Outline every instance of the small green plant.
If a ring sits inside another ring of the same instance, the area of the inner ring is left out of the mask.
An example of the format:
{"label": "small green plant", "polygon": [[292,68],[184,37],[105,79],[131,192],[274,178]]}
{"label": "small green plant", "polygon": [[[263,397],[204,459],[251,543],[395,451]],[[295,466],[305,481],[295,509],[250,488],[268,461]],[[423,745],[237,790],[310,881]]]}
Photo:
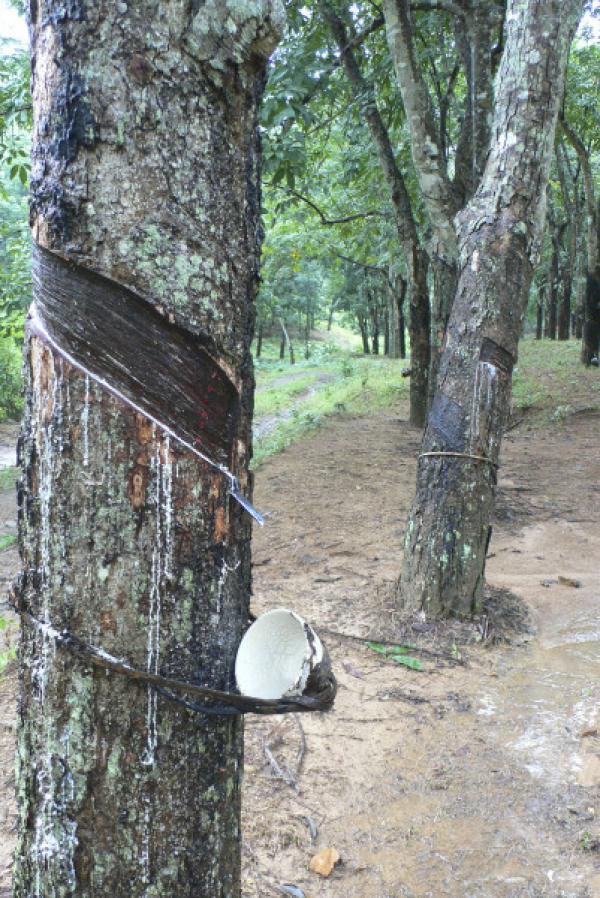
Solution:
{"label": "small green plant", "polygon": [[420,660],[410,655],[409,652],[417,647],[413,645],[386,645],[374,642],[367,642],[368,647],[385,658],[416,671],[424,671],[425,667]]}
{"label": "small green plant", "polygon": [[16,537],[13,533],[8,535],[0,536],[0,552],[5,551],[16,543]]}
{"label": "small green plant", "polygon": [[558,405],[550,417],[553,422],[561,422],[565,420],[568,416],[571,410],[569,405]]}
{"label": "small green plant", "polygon": [[0,491],[14,490],[19,468],[13,467],[3,469],[0,469]]}
{"label": "small green plant", "polygon": [[0,676],[4,673],[9,664],[15,660],[16,660],[17,654],[16,647],[10,647],[0,651]]}
{"label": "small green plant", "polygon": [[585,851],[600,851],[600,838],[593,835],[590,831],[586,830],[582,834],[580,838],[580,847]]}
{"label": "small green plant", "polygon": [[23,387],[21,369],[22,364],[21,351],[12,338],[0,336],[0,422],[8,418],[13,419],[20,417],[23,409]]}

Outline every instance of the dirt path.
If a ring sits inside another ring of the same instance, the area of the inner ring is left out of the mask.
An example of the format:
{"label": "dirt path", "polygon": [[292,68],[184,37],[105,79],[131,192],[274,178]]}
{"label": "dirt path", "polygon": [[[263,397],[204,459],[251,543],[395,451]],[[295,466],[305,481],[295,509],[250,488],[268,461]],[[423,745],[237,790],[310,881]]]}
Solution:
{"label": "dirt path", "polygon": [[[307,746],[298,782],[299,794],[275,780],[262,748],[266,741],[292,768],[300,741],[295,722],[249,721],[245,813],[246,896],[271,895],[286,882],[317,898],[409,898],[516,898],[520,896],[600,898],[600,740],[596,731],[600,696],[600,541],[596,486],[600,481],[600,463],[597,452],[598,418],[580,415],[551,430],[518,429],[506,439],[497,520],[488,571],[490,583],[511,589],[529,602],[538,635],[518,646],[467,649],[468,667],[430,664],[421,675],[380,661],[370,650],[344,640],[327,639],[341,687],[334,713],[301,719]],[[381,583],[397,576],[405,517],[412,492],[418,437],[401,418],[382,416],[365,421],[339,421],[265,465],[257,479],[257,503],[273,512],[269,526],[255,537],[255,610],[281,605],[296,608],[318,627],[360,634],[379,632],[389,626],[388,592]],[[306,868],[312,854],[333,845],[343,859],[329,879],[321,879]],[[559,583],[558,576],[581,580],[581,589]],[[317,825],[317,840],[312,840],[307,819]]]}
{"label": "dirt path", "polygon": [[[462,650],[466,665],[425,659],[426,672],[416,673],[384,661],[360,644],[326,635],[340,687],[334,712],[295,719],[248,719],[246,776],[244,790],[244,896],[294,895],[318,898],[600,898],[600,736],[600,599],[599,418],[578,414],[552,429],[535,431],[524,424],[507,437],[501,473],[501,492],[487,576],[494,586],[509,588],[529,602],[536,634],[510,646],[470,646]],[[363,420],[338,419],[264,465],[257,474],[256,504],[270,514],[267,526],[256,534],[254,554],[255,612],[282,605],[298,610],[320,630],[327,628],[362,635],[392,632],[397,622],[391,607],[389,585],[399,570],[403,530],[413,487],[418,434],[407,426],[404,410]],[[14,732],[14,677],[3,678],[0,691],[0,764],[2,768],[0,882],[6,886],[14,816],[7,801],[12,785],[10,761]],[[343,859],[328,879],[308,871],[311,855],[326,847],[335,847]],[[276,779],[264,753],[264,744],[295,773],[296,789]],[[420,622],[415,639],[429,640],[428,623]],[[579,588],[558,581],[559,576],[582,582]],[[300,891],[281,892],[284,883]]]}

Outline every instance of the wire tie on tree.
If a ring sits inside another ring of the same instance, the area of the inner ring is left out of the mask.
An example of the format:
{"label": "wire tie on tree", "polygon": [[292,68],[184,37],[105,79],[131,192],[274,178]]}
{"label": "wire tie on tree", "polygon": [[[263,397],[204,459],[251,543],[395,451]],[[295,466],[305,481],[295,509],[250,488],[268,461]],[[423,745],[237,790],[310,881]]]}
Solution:
{"label": "wire tie on tree", "polygon": [[429,451],[418,454],[418,458],[439,457],[452,457],[463,458],[486,463],[496,469],[497,469],[501,466],[486,456],[454,451]]}

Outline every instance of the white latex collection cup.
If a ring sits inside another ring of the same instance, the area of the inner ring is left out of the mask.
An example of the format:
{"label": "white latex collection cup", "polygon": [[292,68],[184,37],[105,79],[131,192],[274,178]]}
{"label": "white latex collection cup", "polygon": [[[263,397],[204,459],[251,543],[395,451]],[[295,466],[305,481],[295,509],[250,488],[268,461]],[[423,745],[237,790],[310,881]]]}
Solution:
{"label": "white latex collection cup", "polygon": [[264,699],[275,699],[302,695],[306,688],[310,675],[323,661],[324,649],[317,635],[307,622],[290,609],[279,608],[265,613],[251,625],[240,642],[236,658],[235,673],[238,688],[242,694]]}

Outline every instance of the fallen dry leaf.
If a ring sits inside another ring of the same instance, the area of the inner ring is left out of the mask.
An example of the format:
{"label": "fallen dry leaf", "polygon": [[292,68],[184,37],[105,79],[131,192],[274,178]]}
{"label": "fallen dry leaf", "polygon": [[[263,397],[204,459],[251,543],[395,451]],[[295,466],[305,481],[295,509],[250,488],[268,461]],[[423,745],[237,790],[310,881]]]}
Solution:
{"label": "fallen dry leaf", "polygon": [[365,676],[363,672],[348,661],[343,661],[342,664],[347,673],[357,678],[364,679]]}
{"label": "fallen dry leaf", "polygon": [[583,584],[579,580],[559,575],[558,578],[558,583],[561,585],[570,587],[575,588],[581,588]]}
{"label": "fallen dry leaf", "polygon": [[591,728],[584,730],[581,734],[581,738],[591,737],[595,737],[598,736],[598,729],[596,728]]}
{"label": "fallen dry leaf", "polygon": [[309,867],[310,871],[324,877],[328,877],[336,865],[340,860],[340,856],[338,852],[334,847],[325,849],[314,855],[310,862]]}

